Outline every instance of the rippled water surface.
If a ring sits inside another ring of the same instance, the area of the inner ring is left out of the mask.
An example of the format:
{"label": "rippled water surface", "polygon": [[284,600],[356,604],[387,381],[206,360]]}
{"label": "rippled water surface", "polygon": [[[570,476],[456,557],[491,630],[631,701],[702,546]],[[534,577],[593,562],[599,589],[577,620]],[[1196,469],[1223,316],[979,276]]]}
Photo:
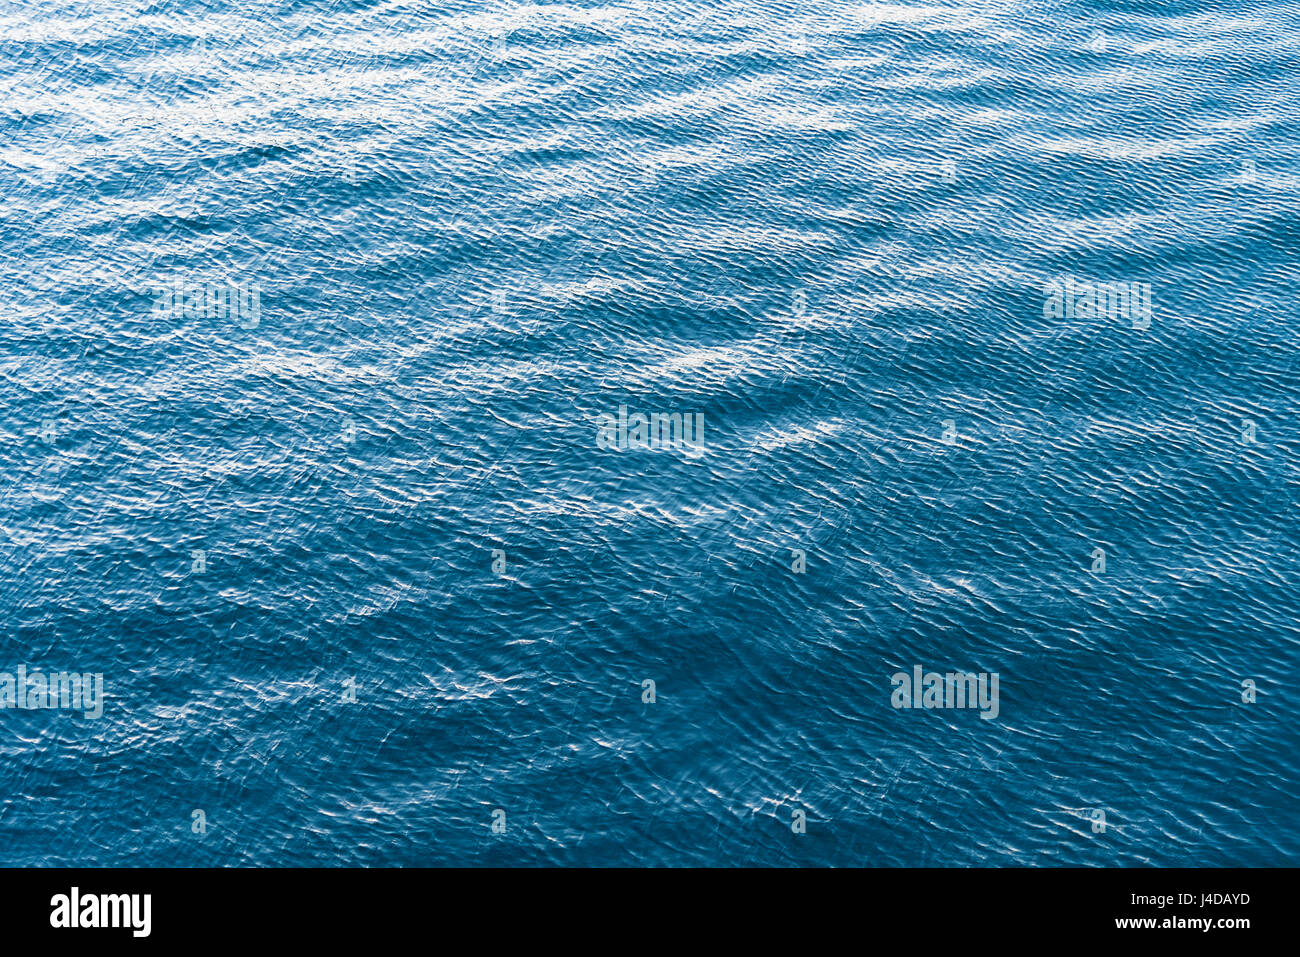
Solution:
{"label": "rippled water surface", "polygon": [[[5,2],[0,2],[0,608],[0,668],[103,673],[105,711],[0,709],[0,864],[1274,865],[1300,850],[1294,684],[1300,672],[1295,294],[1300,282],[1300,2],[763,3]],[[893,708],[891,676],[914,668],[999,674],[1000,711]],[[603,449],[597,423],[619,410],[703,415],[697,448]],[[1054,311],[1050,283],[1149,283],[1151,317]],[[167,307],[172,291],[233,286],[241,308]]]}

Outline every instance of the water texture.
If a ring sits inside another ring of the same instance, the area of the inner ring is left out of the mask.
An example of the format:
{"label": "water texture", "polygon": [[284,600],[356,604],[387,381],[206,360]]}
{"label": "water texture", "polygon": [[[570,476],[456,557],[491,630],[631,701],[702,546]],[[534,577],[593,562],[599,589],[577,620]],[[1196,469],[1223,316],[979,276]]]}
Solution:
{"label": "water texture", "polygon": [[[1300,284],[1300,3],[1229,0],[916,3],[672,2],[3,2],[0,9],[0,669],[103,674],[103,716],[70,709],[0,709],[0,865],[760,865],[764,866],[1293,865],[1300,847],[1295,696],[1300,661],[1295,293]],[[999,675],[999,711],[894,707],[892,676],[917,667]],[[666,449],[608,449],[599,425],[620,408],[703,417],[700,441]],[[1150,313],[1056,308],[1064,280],[1150,288]]]}

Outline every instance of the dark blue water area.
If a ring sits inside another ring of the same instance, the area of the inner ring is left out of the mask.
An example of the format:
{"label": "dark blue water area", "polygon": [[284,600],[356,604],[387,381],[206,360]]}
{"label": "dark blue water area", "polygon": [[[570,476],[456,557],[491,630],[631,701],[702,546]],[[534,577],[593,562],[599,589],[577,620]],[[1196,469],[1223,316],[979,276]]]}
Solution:
{"label": "dark blue water area", "polygon": [[[1294,301],[1300,281],[1300,3],[1176,2],[698,3],[150,2],[0,2],[0,608],[0,679],[25,672],[101,674],[104,709],[0,707],[0,865],[1281,866],[1297,859],[1300,472]],[[921,671],[998,676],[997,707],[898,707],[893,676]],[[610,449],[601,433],[620,411],[702,420],[698,442]],[[1064,288],[1123,291],[1116,309],[1053,308]]]}

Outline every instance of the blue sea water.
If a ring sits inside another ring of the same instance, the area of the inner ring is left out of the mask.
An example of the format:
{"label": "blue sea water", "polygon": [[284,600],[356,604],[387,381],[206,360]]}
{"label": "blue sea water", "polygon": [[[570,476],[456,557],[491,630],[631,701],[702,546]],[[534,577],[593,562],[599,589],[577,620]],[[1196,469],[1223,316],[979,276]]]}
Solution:
{"label": "blue sea water", "polygon": [[[1297,859],[1300,439],[1294,306],[1300,279],[1300,3],[971,0],[967,2],[192,2],[0,1],[0,671],[103,673],[103,717],[65,709],[0,709],[0,863],[7,865],[1282,865]],[[891,676],[915,668],[998,674],[999,712],[895,707]],[[597,423],[620,408],[704,416],[703,440],[694,448],[602,449]],[[1150,285],[1151,317],[1053,311],[1050,291],[1064,281]],[[244,308],[194,308],[193,291],[234,285]]]}

